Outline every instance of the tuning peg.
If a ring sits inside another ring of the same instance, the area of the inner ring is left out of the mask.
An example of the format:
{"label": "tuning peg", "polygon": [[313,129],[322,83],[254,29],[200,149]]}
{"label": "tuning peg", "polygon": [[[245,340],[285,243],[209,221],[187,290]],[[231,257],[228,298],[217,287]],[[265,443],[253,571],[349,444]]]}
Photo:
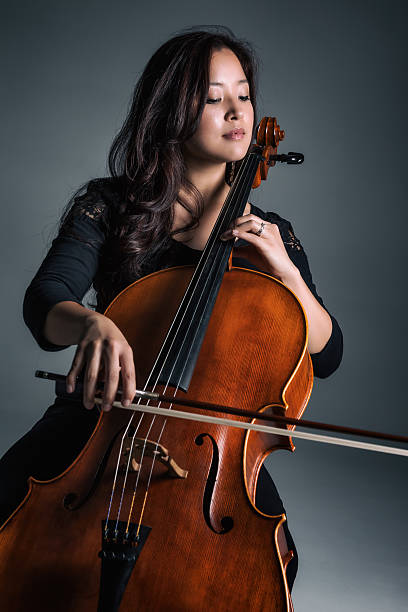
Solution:
{"label": "tuning peg", "polygon": [[278,154],[269,156],[267,164],[272,166],[273,162],[278,162],[290,164],[299,164],[303,163],[304,159],[304,155],[302,153],[290,152],[287,154]]}

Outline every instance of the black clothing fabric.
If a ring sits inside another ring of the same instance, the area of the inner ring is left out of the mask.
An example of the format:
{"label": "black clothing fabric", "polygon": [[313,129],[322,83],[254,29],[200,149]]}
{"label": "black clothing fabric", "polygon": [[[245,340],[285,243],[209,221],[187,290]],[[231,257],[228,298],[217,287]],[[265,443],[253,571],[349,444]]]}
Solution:
{"label": "black clothing fabric", "polygon": [[[40,347],[51,352],[66,348],[49,343],[43,335],[44,324],[48,312],[57,302],[66,301],[82,302],[85,294],[92,284],[102,286],[107,282],[106,272],[101,264],[103,248],[109,236],[109,210],[118,204],[118,195],[113,188],[112,179],[99,179],[90,182],[86,193],[75,201],[67,223],[63,226],[41,266],[27,290],[24,301],[24,318]],[[47,480],[59,474],[70,465],[85,444],[93,430],[98,416],[98,410],[87,411],[79,402],[58,398],[41,419],[6,453],[0,462],[0,524],[5,520],[24,497],[27,491],[27,480],[30,475],[40,480]],[[324,306],[313,282],[306,255],[289,222],[273,212],[266,213],[252,204],[252,212],[264,220],[277,224],[289,256],[298,268],[303,278],[317,300]],[[312,356],[314,374],[322,378],[330,375],[339,365],[342,355],[342,334],[335,318],[331,315],[333,327],[331,337],[321,352]],[[198,263],[201,252],[175,240],[171,240],[168,247],[151,261],[145,270],[145,274],[167,267]],[[256,495],[256,505],[266,513],[275,515],[285,513],[284,507],[274,483],[266,469],[261,468]],[[286,521],[284,528],[289,549],[294,550],[294,557],[287,567],[288,585],[292,588],[298,565],[297,551]],[[249,268],[253,268],[249,261],[234,256],[233,265]],[[108,305],[97,295],[97,310],[102,313]],[[124,287],[117,287],[117,294]]]}
{"label": "black clothing fabric", "polygon": [[[49,252],[26,292],[23,308],[24,319],[41,348],[50,351],[56,351],[65,348],[48,342],[42,334],[47,314],[56,303],[63,301],[73,301],[81,304],[85,294],[96,279],[99,287],[110,281],[100,264],[103,248],[108,238],[110,210],[118,205],[118,195],[112,188],[112,179],[92,180],[85,195],[77,199],[69,217],[69,221],[53,242]],[[289,256],[300,272],[305,282],[320,304],[325,307],[322,298],[318,295],[310,270],[306,254],[300,242],[296,237],[291,224],[274,212],[265,212],[251,204],[251,212],[269,222],[277,224]],[[332,333],[325,347],[318,353],[311,355],[315,377],[325,378],[334,372],[340,364],[343,348],[342,333],[336,320],[329,312],[332,322]],[[154,258],[145,268],[146,275],[157,270],[178,265],[196,265],[202,252],[191,248],[179,241],[171,240],[167,249]],[[245,259],[233,257],[233,265],[254,269],[253,265]],[[108,304],[102,302],[97,294],[97,311],[104,312]],[[236,246],[244,245],[245,241],[237,241]],[[117,287],[115,293],[119,293],[124,287]]]}

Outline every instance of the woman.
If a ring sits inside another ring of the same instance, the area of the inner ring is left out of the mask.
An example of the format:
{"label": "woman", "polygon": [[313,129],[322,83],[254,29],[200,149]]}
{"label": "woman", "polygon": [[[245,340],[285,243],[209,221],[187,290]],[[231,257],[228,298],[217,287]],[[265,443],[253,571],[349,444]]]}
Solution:
{"label": "woman", "polygon": [[[92,432],[99,414],[94,404],[96,382],[102,372],[105,382],[102,410],[110,411],[119,383],[123,388],[122,401],[125,407],[132,401],[137,384],[131,347],[115,324],[102,314],[114,296],[133,281],[156,270],[176,265],[196,263],[227,195],[232,179],[251,142],[255,121],[255,60],[249,46],[226,32],[193,31],[171,39],[154,54],[136,86],[129,114],[111,149],[109,157],[110,178],[91,180],[84,195],[76,194],[61,222],[59,234],[27,291],[24,304],[24,319],[42,348],[51,351],[77,344],[76,354],[67,377],[67,397],[57,399],[31,431],[12,447],[0,462],[1,496],[1,516],[4,520],[23,498],[27,489],[27,478],[48,479],[62,472],[75,458]],[[316,376],[327,377],[338,367],[342,354],[342,334],[336,321],[327,311],[313,284],[306,256],[289,223],[274,212],[267,213],[248,203],[244,213],[221,238],[225,240],[237,239],[233,262],[244,267],[259,269],[281,280],[298,296],[306,312],[309,325],[309,348]],[[284,508],[275,487],[266,470],[262,469],[257,491],[257,505],[270,514],[283,514]],[[288,548],[296,553],[287,570],[288,584],[292,587],[297,568],[296,551],[286,522],[284,526]],[[85,374],[83,404],[68,398],[82,369]],[[92,284],[97,294],[96,311],[81,305],[82,298]]]}

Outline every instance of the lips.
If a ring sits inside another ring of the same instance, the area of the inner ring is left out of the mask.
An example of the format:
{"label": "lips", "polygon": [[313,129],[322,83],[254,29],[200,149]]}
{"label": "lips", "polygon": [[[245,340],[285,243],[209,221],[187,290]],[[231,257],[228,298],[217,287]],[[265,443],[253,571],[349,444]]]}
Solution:
{"label": "lips", "polygon": [[232,140],[239,140],[243,138],[245,134],[245,130],[242,128],[237,128],[232,130],[226,134],[223,135],[223,137]]}

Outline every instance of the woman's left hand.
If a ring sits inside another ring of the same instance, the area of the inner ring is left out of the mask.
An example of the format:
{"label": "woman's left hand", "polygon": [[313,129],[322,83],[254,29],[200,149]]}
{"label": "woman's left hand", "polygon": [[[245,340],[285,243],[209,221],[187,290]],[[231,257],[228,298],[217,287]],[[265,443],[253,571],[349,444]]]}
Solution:
{"label": "woman's left hand", "polygon": [[277,278],[283,282],[295,275],[300,273],[289,257],[287,253],[281,237],[279,229],[277,225],[263,220],[253,214],[248,214],[235,219],[229,230],[220,236],[221,240],[242,239],[249,244],[241,247],[234,247],[235,254],[244,258],[250,261],[258,268]]}

